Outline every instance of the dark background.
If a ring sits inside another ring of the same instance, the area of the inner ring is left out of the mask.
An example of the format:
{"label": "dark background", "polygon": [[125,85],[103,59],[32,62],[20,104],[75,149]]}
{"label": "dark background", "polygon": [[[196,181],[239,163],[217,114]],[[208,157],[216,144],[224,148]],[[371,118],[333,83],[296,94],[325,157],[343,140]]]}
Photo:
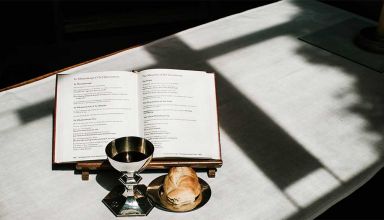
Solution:
{"label": "dark background", "polygon": [[[50,72],[119,50],[146,43],[191,27],[211,21],[232,14],[273,2],[269,1],[248,0],[238,1],[211,0],[199,1],[130,0],[122,1],[52,1],[0,1],[0,40],[0,89]],[[384,219],[384,209],[380,200],[384,185],[384,174],[381,170],[374,178],[347,198],[335,205],[319,217],[319,219]],[[321,0],[326,3],[377,21],[381,5],[381,0]]]}

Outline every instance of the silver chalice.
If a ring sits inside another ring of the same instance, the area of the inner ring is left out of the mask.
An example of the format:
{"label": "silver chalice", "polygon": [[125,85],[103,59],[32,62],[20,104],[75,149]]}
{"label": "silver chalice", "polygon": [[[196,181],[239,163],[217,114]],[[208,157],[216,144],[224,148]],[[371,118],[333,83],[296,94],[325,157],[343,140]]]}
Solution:
{"label": "silver chalice", "polygon": [[151,160],[153,156],[154,148],[153,144],[149,141],[143,138],[130,136],[132,137],[124,137],[113,140],[107,145],[105,150],[108,160],[113,168],[121,172],[122,176],[118,179],[122,184],[115,187],[102,201],[116,216],[145,216],[152,210],[153,206],[146,194],[147,187],[142,184],[138,184],[142,178],[138,173],[144,170]]}

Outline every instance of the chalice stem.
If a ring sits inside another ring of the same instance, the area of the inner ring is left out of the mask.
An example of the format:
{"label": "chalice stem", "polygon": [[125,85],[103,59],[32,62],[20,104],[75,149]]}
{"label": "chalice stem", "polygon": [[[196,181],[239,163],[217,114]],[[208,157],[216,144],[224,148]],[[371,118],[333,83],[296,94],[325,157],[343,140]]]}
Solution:
{"label": "chalice stem", "polygon": [[119,181],[124,185],[126,189],[124,195],[127,196],[134,196],[134,186],[138,185],[138,184],[142,178],[141,177],[141,176],[136,173],[138,172],[125,172],[119,179]]}

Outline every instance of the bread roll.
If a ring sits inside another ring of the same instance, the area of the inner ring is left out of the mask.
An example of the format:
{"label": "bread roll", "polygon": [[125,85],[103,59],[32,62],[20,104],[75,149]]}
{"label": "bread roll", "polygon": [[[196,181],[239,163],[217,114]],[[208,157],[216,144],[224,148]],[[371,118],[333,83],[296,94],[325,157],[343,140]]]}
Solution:
{"label": "bread roll", "polygon": [[201,191],[201,187],[197,176],[195,172],[192,168],[188,167],[174,167],[169,170],[168,174],[165,178],[163,187],[165,195],[168,201],[173,205],[179,206],[189,204],[194,202],[199,195]]}

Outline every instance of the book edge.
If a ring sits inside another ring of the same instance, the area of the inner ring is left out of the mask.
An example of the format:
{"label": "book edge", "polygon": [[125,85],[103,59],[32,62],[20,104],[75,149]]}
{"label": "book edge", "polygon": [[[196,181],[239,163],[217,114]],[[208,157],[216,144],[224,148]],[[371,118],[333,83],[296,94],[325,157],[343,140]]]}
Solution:
{"label": "book edge", "polygon": [[[86,162],[105,161],[103,160],[94,160],[74,161],[57,161],[56,154],[57,153],[56,146],[56,136],[57,114],[57,105],[58,99],[57,94],[58,80],[59,76],[68,75],[66,74],[58,73],[56,74],[55,99],[55,103],[53,115],[54,115],[53,125],[52,156],[52,165],[67,164],[88,163]],[[216,86],[217,82],[216,75],[214,72],[200,71],[196,70],[191,70],[193,71],[199,72],[203,72],[207,74],[212,74],[214,78],[214,85],[216,112],[218,132],[218,136],[219,158],[185,158],[186,161],[187,160],[205,160],[220,161],[221,165],[223,163],[222,156],[222,152],[220,136],[220,129],[218,105],[218,98]],[[141,71],[136,70],[133,70],[129,71],[123,71],[125,72],[140,73]],[[155,162],[157,160],[161,161],[163,159],[167,159],[167,157],[163,157],[159,158],[154,158]],[[179,157],[178,160],[184,160],[184,158]],[[179,70],[181,69],[177,69],[175,70]]]}

